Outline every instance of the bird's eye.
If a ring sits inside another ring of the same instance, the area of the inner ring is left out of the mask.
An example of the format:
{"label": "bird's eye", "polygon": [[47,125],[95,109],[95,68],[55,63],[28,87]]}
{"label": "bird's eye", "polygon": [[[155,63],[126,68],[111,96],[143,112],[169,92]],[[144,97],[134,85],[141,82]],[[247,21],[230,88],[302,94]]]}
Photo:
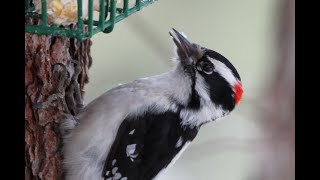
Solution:
{"label": "bird's eye", "polygon": [[213,72],[214,68],[212,63],[208,62],[202,62],[200,63],[201,69],[202,71],[208,74],[211,74]]}

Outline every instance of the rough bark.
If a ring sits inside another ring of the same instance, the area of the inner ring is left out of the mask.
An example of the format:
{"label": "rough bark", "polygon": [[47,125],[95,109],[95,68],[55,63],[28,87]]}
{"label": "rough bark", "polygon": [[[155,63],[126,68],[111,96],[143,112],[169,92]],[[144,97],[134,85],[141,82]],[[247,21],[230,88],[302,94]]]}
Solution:
{"label": "rough bark", "polygon": [[66,118],[72,118],[82,107],[85,83],[88,83],[88,70],[91,65],[92,60],[90,54],[91,40],[87,40],[80,42],[74,39],[60,38],[49,36],[40,36],[33,34],[25,33],[25,179],[36,180],[40,179],[51,180],[56,180],[63,179],[62,166],[61,159],[63,158],[60,151],[62,143],[60,135],[59,124]]}

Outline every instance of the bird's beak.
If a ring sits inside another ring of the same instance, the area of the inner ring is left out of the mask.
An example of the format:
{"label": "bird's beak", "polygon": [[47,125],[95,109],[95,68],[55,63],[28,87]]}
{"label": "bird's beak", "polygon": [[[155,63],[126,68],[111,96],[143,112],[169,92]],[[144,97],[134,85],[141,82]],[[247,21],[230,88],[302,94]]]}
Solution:
{"label": "bird's beak", "polygon": [[195,47],[193,44],[188,41],[186,37],[173,28],[172,29],[169,33],[171,37],[172,35],[173,40],[176,45],[178,49],[178,51],[182,51],[183,55],[187,58],[191,57],[194,53]]}

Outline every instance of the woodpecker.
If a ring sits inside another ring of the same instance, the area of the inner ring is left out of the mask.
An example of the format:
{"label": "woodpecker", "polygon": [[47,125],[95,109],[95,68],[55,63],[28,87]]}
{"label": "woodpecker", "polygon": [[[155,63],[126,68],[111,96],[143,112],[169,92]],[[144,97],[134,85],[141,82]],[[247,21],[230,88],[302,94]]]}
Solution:
{"label": "woodpecker", "polygon": [[[219,53],[195,43],[191,43],[184,35],[173,28],[169,33],[175,44],[176,54],[174,68],[168,72],[154,76],[135,80],[112,88],[88,104],[78,115],[78,123],[65,138],[63,151],[66,180],[149,180],[159,178],[167,169],[171,167],[196,136],[202,125],[223,117],[230,113],[240,101],[243,93],[241,79],[236,69],[229,60]],[[69,122],[64,126],[71,127],[76,123]]]}

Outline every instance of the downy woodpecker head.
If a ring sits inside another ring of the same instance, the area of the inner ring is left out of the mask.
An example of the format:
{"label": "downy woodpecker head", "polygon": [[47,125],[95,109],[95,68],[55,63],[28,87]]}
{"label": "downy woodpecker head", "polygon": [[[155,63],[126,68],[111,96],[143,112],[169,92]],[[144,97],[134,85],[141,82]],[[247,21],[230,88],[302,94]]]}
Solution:
{"label": "downy woodpecker head", "polygon": [[[178,64],[187,76],[191,78],[193,92],[189,100],[188,108],[193,109],[210,108],[211,106],[216,110],[212,110],[212,120],[219,118],[231,112],[240,101],[243,93],[241,79],[236,69],[227,58],[215,51],[204,47],[198,44],[190,42],[186,37],[173,28],[169,33],[171,35],[176,46],[177,60]],[[202,124],[211,120],[205,120]]]}

